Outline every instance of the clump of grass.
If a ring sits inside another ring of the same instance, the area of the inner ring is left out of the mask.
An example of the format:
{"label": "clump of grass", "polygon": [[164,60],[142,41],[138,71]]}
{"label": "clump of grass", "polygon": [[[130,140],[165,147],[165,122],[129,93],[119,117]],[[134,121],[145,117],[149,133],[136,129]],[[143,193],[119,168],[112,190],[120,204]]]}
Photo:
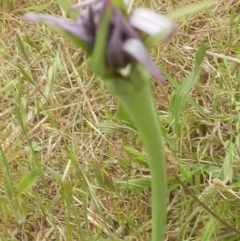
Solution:
{"label": "clump of grass", "polygon": [[[27,239],[56,240],[102,240],[106,239],[119,240],[148,240],[150,235],[149,172],[141,143],[136,136],[136,130],[125,118],[123,123],[115,119],[116,103],[87,70],[84,56],[60,37],[42,27],[42,32],[21,21],[22,12],[30,9],[35,10],[49,9],[56,14],[61,14],[59,7],[53,2],[41,0],[35,3],[7,1],[1,3],[4,11],[0,14],[1,45],[0,50],[0,132],[0,166],[1,193],[0,198],[1,214],[0,235],[3,240],[23,240]],[[237,42],[238,38],[238,2],[229,0],[220,2],[209,10],[205,10],[190,16],[184,21],[179,21],[180,32],[171,44],[157,47],[153,53],[161,68],[169,73],[169,80],[172,84],[165,87],[155,86],[155,96],[161,118],[166,145],[179,164],[178,178],[185,186],[180,185],[174,178],[169,180],[168,219],[166,240],[237,240],[239,236],[236,229],[239,225],[239,149],[239,75],[238,67],[239,49]],[[179,97],[179,91],[185,78],[191,73],[194,67],[194,53],[203,43],[207,51],[200,72],[198,81],[187,95],[176,122],[171,107],[175,99]],[[138,4],[166,12],[170,12],[180,5],[187,5],[190,1],[175,3],[142,2]],[[113,135],[105,134],[107,120],[108,128],[117,132]],[[206,205],[215,215],[209,212],[202,203]]]}

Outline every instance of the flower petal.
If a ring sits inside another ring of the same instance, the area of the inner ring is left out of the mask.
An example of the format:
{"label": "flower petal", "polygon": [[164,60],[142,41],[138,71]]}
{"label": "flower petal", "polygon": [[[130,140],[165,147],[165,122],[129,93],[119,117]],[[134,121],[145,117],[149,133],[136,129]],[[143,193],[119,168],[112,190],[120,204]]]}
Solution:
{"label": "flower petal", "polygon": [[42,21],[57,27],[77,37],[85,42],[90,46],[92,46],[94,41],[94,36],[91,35],[86,29],[83,24],[79,23],[80,22],[76,23],[71,21],[67,19],[62,19],[58,17],[55,17],[50,15],[44,14],[27,13],[25,14],[24,15],[25,20],[26,19],[37,23]]}
{"label": "flower petal", "polygon": [[145,47],[143,43],[138,39],[130,39],[126,41],[125,41],[123,46],[123,50],[134,58],[140,63],[149,71],[152,76],[162,84],[166,83],[165,82],[165,79],[161,73],[160,72],[158,68],[149,55],[148,51]]}
{"label": "flower petal", "polygon": [[126,39],[137,38],[139,37],[133,28],[127,21],[120,10],[116,8],[113,8],[113,10],[111,18],[111,32],[108,43],[106,56],[107,66],[111,69],[117,69],[125,67],[130,62],[134,60],[131,56],[124,51],[123,52],[122,46]]}
{"label": "flower petal", "polygon": [[95,36],[96,26],[94,20],[94,13],[92,8],[91,7],[81,12],[77,18],[77,23],[78,23],[82,24],[87,31],[91,36]]}
{"label": "flower petal", "polygon": [[143,8],[136,8],[132,13],[129,20],[132,26],[135,28],[152,36],[160,34],[166,32],[166,36],[164,38],[165,42],[166,41],[170,40],[172,36],[176,33],[177,29],[177,26],[169,19],[165,16],[160,14],[158,14],[150,10]]}
{"label": "flower petal", "polygon": [[100,0],[86,0],[84,1],[83,1],[79,3],[75,3],[71,5],[70,9],[72,10],[80,8],[89,6],[95,4],[95,3],[102,4],[103,0],[99,1]]}
{"label": "flower petal", "polygon": [[108,43],[106,55],[106,60],[108,68],[112,69],[116,69],[125,67],[127,63],[127,59],[124,57],[127,55],[123,50],[122,52],[123,38],[122,39],[123,31],[122,17],[121,14],[116,10],[118,9],[114,9],[112,15],[114,19],[112,24],[112,28],[110,37],[108,41]]}

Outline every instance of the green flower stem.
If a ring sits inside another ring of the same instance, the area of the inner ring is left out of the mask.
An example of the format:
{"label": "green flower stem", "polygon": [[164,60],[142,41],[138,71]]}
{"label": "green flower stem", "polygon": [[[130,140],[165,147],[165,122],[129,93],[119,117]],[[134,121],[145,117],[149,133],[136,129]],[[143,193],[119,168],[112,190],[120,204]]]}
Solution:
{"label": "green flower stem", "polygon": [[123,107],[132,119],[138,130],[141,137],[148,156],[151,175],[152,199],[152,236],[151,241],[163,241],[165,236],[166,212],[167,184],[167,179],[165,159],[160,126],[154,102],[148,74],[141,65],[136,65],[129,76],[125,78],[119,77],[103,81],[106,87],[113,95],[117,96]]}

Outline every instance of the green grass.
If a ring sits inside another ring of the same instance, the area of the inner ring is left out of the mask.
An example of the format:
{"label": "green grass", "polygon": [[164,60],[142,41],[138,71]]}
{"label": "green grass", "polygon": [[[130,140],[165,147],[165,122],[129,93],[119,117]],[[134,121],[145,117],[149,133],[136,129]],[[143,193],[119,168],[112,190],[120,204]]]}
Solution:
{"label": "green grass", "polygon": [[[150,220],[151,216],[149,171],[144,151],[135,129],[123,112],[119,109],[116,101],[103,88],[99,80],[88,71],[85,56],[72,45],[43,26],[39,27],[22,20],[21,15],[27,11],[47,11],[61,16],[61,11],[54,1],[39,0],[34,2],[5,0],[0,5],[0,117],[0,240],[148,240],[151,232]],[[161,44],[152,51],[155,60],[168,78],[170,84],[163,87],[153,82],[156,100],[163,132],[168,163],[169,184],[168,217],[166,231],[166,241],[200,240],[209,241],[215,240],[234,241],[240,240],[240,209],[239,204],[240,192],[240,118],[239,25],[239,2],[230,0],[223,0],[212,8],[189,15],[186,19],[178,21],[179,32],[170,44]],[[170,12],[193,1],[187,0],[179,2],[170,0],[166,4],[152,1],[137,2],[137,5],[147,6],[162,12]],[[194,53],[203,44],[207,51],[195,85],[192,74],[195,66]]]}

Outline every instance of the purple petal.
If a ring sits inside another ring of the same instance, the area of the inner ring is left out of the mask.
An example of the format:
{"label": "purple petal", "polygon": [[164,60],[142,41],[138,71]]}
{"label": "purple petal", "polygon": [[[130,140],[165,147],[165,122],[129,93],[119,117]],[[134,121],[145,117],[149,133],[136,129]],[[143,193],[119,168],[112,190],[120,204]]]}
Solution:
{"label": "purple petal", "polygon": [[140,63],[149,71],[152,76],[162,84],[165,84],[165,79],[161,73],[160,72],[158,68],[149,55],[148,51],[145,47],[143,43],[138,39],[128,39],[130,40],[125,41],[123,46],[123,50],[134,58]]}
{"label": "purple petal", "polygon": [[127,55],[122,49],[123,41],[123,37],[122,37],[126,30],[124,24],[124,19],[121,13],[118,9],[114,8],[112,14],[112,18],[111,20],[112,24],[112,28],[110,37],[108,43],[106,56],[107,66],[111,69],[121,68],[125,67],[128,62]]}
{"label": "purple petal", "polygon": [[25,20],[26,19],[37,23],[42,21],[55,26],[75,36],[84,41],[88,44],[91,45],[93,42],[94,40],[92,35],[87,32],[82,23],[76,23],[71,21],[67,19],[62,19],[58,17],[55,17],[50,15],[44,14],[27,13],[25,14],[24,15]]}
{"label": "purple petal", "polygon": [[115,27],[122,25],[121,26],[122,35],[128,38],[137,38],[139,37],[137,32],[135,30],[124,17],[121,12],[117,9],[115,9],[115,13],[114,11],[111,18],[111,24]]}
{"label": "purple petal", "polygon": [[129,20],[132,26],[135,28],[152,36],[157,35],[163,33],[163,35],[166,31],[166,35],[164,39],[166,41],[170,40],[172,36],[176,33],[177,29],[177,28],[174,22],[173,22],[165,16],[160,14],[158,14],[150,10],[143,8],[137,8],[137,9],[133,11],[131,15]]}
{"label": "purple petal", "polygon": [[77,20],[77,24],[78,23],[82,24],[87,31],[90,35],[95,36],[96,26],[94,20],[95,16],[94,18],[94,13],[92,8],[91,7],[87,9],[81,12],[82,13],[78,16]]}
{"label": "purple petal", "polygon": [[109,0],[86,0],[84,1],[80,1],[82,2],[72,4],[70,8],[70,10],[78,9],[83,7],[87,7],[93,5],[97,6],[96,7],[96,9],[102,8],[100,7],[107,1]]}

